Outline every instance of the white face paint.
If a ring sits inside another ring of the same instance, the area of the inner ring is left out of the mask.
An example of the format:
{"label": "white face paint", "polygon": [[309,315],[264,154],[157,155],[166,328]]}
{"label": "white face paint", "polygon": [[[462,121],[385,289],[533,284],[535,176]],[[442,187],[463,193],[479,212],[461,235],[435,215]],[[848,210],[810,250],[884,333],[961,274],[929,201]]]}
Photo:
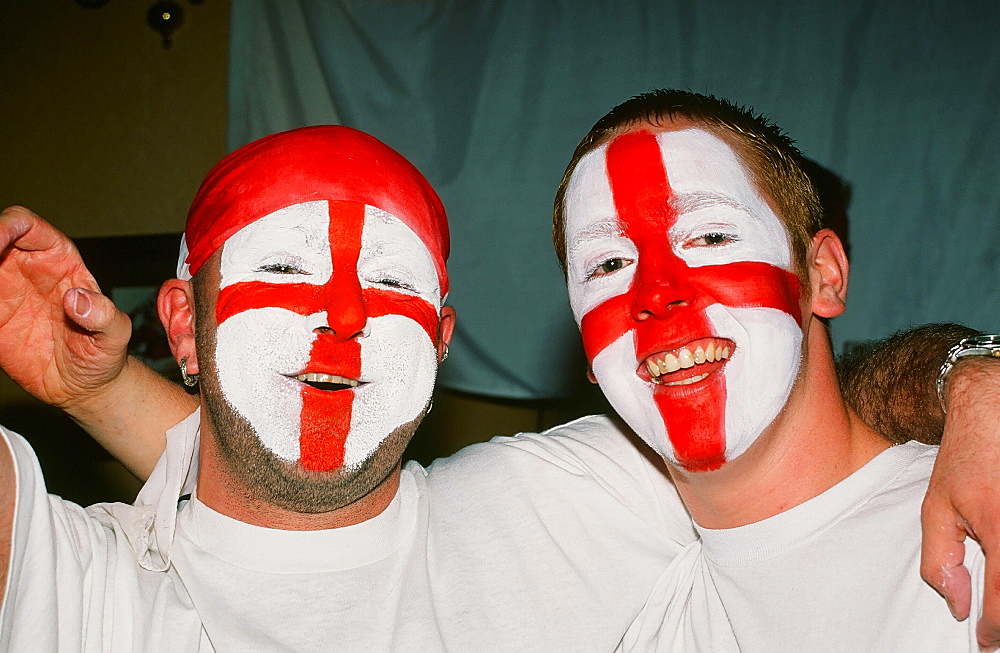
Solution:
{"label": "white face paint", "polygon": [[[637,433],[670,462],[692,470],[711,470],[743,453],[770,424],[787,401],[799,369],[802,334],[798,321],[798,284],[792,271],[791,252],[785,228],[756,188],[735,152],[720,138],[700,128],[656,133],[630,132],[584,156],[572,176],[565,197],[569,296],[595,376],[609,400]],[[705,359],[709,346],[726,351],[726,359]],[[683,360],[689,353],[695,359],[690,365]]]}
{"label": "white face paint", "polygon": [[[248,421],[265,447],[278,457],[316,471],[353,470],[370,457],[393,430],[416,418],[430,399],[436,372],[436,350],[430,334],[435,332],[441,307],[440,289],[432,257],[417,235],[397,218],[377,208],[354,203],[317,201],[287,207],[249,224],[227,240],[221,254],[216,356],[220,385],[227,402]],[[317,380],[357,385],[337,390],[311,388],[317,379],[300,380],[302,374],[326,374],[341,378]]]}

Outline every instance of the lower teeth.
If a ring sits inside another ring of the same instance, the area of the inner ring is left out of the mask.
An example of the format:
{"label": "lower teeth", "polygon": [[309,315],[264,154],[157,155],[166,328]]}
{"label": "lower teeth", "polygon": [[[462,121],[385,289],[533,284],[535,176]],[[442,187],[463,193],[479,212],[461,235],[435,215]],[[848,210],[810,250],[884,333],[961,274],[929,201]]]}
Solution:
{"label": "lower teeth", "polygon": [[706,373],[701,375],[690,377],[682,380],[671,382],[664,382],[663,385],[674,386],[691,384],[702,380],[706,378],[710,373]]}

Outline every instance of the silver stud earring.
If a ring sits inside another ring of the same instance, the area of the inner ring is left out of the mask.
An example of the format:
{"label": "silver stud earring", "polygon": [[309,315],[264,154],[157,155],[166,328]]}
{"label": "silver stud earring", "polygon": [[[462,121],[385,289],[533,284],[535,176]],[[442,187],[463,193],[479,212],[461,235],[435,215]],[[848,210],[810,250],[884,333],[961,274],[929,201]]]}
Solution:
{"label": "silver stud earring", "polygon": [[188,359],[185,357],[180,361],[179,365],[184,385],[188,387],[193,387],[199,383],[199,374],[188,374],[186,364]]}
{"label": "silver stud earring", "polygon": [[448,357],[449,353],[449,349],[447,344],[444,345],[444,350],[443,354],[441,358],[441,362],[444,362]]}

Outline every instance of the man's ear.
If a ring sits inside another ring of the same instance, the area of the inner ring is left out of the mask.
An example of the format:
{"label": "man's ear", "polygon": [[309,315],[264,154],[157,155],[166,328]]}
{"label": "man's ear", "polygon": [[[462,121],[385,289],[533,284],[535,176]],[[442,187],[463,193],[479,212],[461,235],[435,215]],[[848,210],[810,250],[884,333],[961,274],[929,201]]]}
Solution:
{"label": "man's ear", "polygon": [[171,351],[179,365],[181,360],[187,358],[186,372],[192,375],[200,373],[195,344],[195,325],[193,292],[190,281],[172,278],[163,284],[158,294],[157,305],[159,316],[165,330]]}
{"label": "man's ear", "polygon": [[849,271],[849,263],[841,241],[837,235],[829,229],[823,229],[814,236],[808,259],[808,271],[811,291],[810,298],[812,313],[820,318],[831,318],[842,314],[846,309],[846,300]]}
{"label": "man's ear", "polygon": [[447,356],[448,346],[452,338],[454,330],[456,317],[456,312],[454,308],[446,305],[442,307],[438,329],[438,340],[437,344],[438,358],[440,364]]}

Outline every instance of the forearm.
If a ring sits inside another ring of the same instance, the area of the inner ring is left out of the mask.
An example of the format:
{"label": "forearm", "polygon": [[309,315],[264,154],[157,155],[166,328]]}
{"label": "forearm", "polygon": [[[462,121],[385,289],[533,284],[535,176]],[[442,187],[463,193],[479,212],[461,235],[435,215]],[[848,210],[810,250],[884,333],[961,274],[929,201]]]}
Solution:
{"label": "forearm", "polygon": [[[941,443],[945,417],[936,389],[937,375],[949,349],[961,339],[980,332],[957,324],[930,324],[895,334],[887,339],[866,345],[859,350],[838,360],[838,372],[845,399],[864,421],[889,440],[897,443],[913,440],[931,444]],[[954,380],[964,375],[964,361],[951,373]]]}
{"label": "forearm", "polygon": [[129,357],[121,374],[98,394],[64,407],[67,413],[98,442],[142,481],[148,477],[165,447],[165,431],[190,414],[198,405],[197,397],[190,395],[180,386],[157,374],[133,357]]}
{"label": "forearm", "polygon": [[[16,477],[13,457],[7,444],[0,435],[0,591],[5,588],[8,575],[11,555],[12,535],[16,497]],[[0,606],[3,605],[4,597],[0,594]]]}

